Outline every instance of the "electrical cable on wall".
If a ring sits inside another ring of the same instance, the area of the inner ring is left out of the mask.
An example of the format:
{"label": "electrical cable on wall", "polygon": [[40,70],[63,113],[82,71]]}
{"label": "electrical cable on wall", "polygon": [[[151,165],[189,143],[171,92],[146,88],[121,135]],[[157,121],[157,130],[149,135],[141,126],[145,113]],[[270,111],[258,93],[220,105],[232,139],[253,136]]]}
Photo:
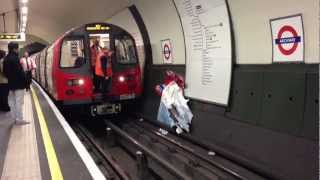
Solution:
{"label": "electrical cable on wall", "polygon": [[12,12],[16,12],[16,13],[18,20],[19,21],[20,21],[19,17],[18,13],[19,15],[18,9],[13,9],[15,10],[12,10],[0,13],[0,16],[2,16],[3,26],[3,31],[1,32],[6,33],[7,32],[6,29],[6,20],[5,16],[10,13]]}
{"label": "electrical cable on wall", "polygon": [[3,23],[4,27],[3,25],[3,31],[5,34],[6,30],[5,17],[5,13],[2,14]]}

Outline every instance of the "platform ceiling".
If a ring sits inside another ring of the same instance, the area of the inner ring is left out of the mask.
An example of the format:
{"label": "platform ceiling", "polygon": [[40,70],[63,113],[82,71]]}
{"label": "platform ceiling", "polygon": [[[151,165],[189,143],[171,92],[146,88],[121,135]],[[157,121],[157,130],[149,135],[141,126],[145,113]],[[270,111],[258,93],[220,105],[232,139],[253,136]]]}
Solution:
{"label": "platform ceiling", "polygon": [[49,42],[53,41],[63,33],[73,27],[90,22],[103,21],[130,5],[130,0],[29,0],[29,13],[27,29],[27,33],[37,36]]}
{"label": "platform ceiling", "polygon": [[[131,4],[131,0],[29,0],[28,5],[29,10],[28,15],[27,33],[42,39],[50,43],[56,39],[62,34],[72,28],[89,22],[93,22],[104,21],[116,13],[122,10],[127,7]],[[14,9],[18,7],[18,0],[1,0],[0,5],[0,13],[9,10]],[[0,23],[0,30],[2,33],[2,28]],[[17,22],[13,23],[16,24]]]}
{"label": "platform ceiling", "polygon": [[6,13],[5,14],[5,27],[4,24],[3,18],[4,17],[0,16],[0,32],[5,32],[3,31],[10,32],[16,32],[17,30],[17,12],[16,10],[18,6],[18,1],[16,0],[0,0],[0,14]]}

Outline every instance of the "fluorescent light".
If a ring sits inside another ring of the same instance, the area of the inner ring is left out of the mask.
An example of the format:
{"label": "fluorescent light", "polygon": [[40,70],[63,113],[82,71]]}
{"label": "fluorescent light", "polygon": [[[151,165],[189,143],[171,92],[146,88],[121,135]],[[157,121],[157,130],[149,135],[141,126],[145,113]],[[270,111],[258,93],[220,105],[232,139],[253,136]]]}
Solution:
{"label": "fluorescent light", "polygon": [[21,0],[22,3],[27,3],[29,1],[27,0]]}
{"label": "fluorescent light", "polygon": [[21,9],[21,13],[23,14],[27,14],[28,12],[28,8],[25,6],[24,5]]}
{"label": "fluorescent light", "polygon": [[25,15],[22,16],[22,21],[25,22],[27,21],[27,16]]}

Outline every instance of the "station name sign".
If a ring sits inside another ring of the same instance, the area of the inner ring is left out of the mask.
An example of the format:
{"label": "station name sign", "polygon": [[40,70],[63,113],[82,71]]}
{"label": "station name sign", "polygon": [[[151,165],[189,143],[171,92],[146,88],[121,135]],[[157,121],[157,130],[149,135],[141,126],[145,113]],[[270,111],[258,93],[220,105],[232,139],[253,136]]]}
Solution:
{"label": "station name sign", "polygon": [[86,28],[87,31],[94,31],[109,30],[110,28],[110,27],[106,25],[98,24],[95,24],[91,25],[87,25]]}
{"label": "station name sign", "polygon": [[7,41],[5,42],[17,41],[22,42],[20,41],[25,41],[25,33],[1,33],[0,36],[0,41]]}

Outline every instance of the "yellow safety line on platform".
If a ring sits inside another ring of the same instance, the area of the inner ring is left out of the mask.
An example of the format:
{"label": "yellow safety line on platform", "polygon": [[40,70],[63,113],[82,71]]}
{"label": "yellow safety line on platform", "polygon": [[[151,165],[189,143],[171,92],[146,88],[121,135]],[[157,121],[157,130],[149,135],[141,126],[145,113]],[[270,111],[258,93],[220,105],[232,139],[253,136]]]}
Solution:
{"label": "yellow safety line on platform", "polygon": [[42,136],[48,161],[50,171],[52,180],[63,180],[63,177],[58,160],[56,154],[50,135],[46,122],[44,115],[42,110],[37,96],[33,88],[31,88],[32,93],[37,113],[41,131]]}

